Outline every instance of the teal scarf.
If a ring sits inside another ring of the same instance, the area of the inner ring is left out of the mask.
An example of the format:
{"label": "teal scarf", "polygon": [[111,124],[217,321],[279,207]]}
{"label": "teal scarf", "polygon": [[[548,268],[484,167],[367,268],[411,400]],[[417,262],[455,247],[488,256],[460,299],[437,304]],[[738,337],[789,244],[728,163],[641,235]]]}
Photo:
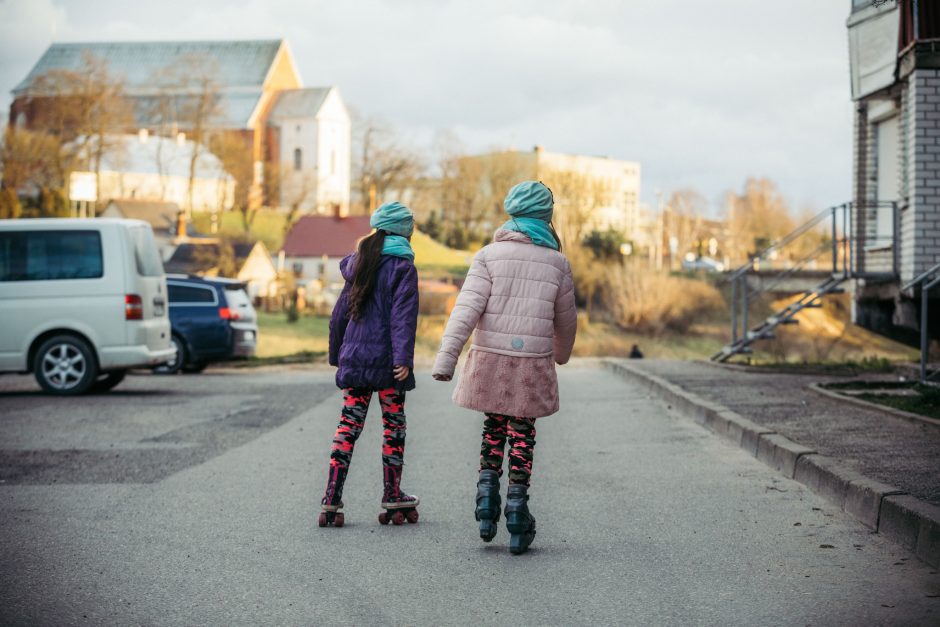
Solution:
{"label": "teal scarf", "polygon": [[533,244],[558,250],[559,245],[548,223],[538,218],[520,217],[515,217],[503,224],[500,228],[512,231],[520,232],[530,237]]}
{"label": "teal scarf", "polygon": [[413,261],[415,256],[409,240],[403,236],[390,234],[385,237],[382,254],[404,258]]}

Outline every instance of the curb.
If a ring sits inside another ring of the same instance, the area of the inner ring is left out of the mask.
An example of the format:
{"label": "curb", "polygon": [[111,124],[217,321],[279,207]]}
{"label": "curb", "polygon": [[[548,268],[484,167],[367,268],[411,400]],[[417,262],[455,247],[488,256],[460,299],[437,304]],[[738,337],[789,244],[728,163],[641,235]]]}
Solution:
{"label": "curb", "polygon": [[709,401],[666,380],[620,360],[608,358],[601,361],[605,367],[644,386],[651,395],[669,403],[672,408],[738,446],[787,477],[796,480],[887,538],[913,551],[921,560],[934,567],[940,566],[940,508],[920,500],[894,487],[868,478],[829,457],[796,443],[771,429],[759,425],[723,406]]}
{"label": "curb", "polygon": [[916,423],[927,424],[934,426],[940,426],[940,420],[868,401],[849,395],[844,395],[832,390],[824,388],[819,383],[811,383],[806,387],[819,395],[843,402],[848,402],[855,405],[878,411]]}

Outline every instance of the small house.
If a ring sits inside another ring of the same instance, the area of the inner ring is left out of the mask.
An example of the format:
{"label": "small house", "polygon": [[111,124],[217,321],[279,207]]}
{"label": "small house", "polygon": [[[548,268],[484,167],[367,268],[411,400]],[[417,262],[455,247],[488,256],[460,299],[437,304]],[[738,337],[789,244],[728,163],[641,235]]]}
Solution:
{"label": "small house", "polygon": [[335,214],[331,216],[308,215],[301,218],[292,226],[285,239],[283,250],[287,269],[292,271],[303,281],[319,281],[321,286],[325,288],[333,284],[342,282],[339,264],[344,257],[355,251],[358,241],[372,231],[368,216],[343,216]]}

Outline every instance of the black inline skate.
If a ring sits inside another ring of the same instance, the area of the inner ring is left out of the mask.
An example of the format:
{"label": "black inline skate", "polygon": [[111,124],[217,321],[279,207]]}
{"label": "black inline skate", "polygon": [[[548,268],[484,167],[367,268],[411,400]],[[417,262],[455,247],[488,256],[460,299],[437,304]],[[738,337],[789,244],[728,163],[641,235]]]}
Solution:
{"label": "black inline skate", "polygon": [[510,484],[508,490],[505,511],[506,522],[507,528],[511,535],[510,540],[510,552],[514,554],[523,554],[528,548],[536,535],[536,520],[530,513],[527,503],[529,497],[527,493],[528,486],[520,484]]}
{"label": "black inline skate", "polygon": [[494,470],[486,469],[480,471],[477,487],[475,518],[479,523],[480,537],[485,542],[489,542],[495,537],[500,514],[501,501],[500,497],[499,474]]}

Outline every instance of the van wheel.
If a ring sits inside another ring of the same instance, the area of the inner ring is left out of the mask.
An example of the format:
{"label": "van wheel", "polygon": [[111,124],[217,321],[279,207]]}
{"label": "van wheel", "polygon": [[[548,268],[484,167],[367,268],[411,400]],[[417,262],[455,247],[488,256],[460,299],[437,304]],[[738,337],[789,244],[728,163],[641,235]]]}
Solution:
{"label": "van wheel", "polygon": [[106,392],[111,390],[123,381],[127,373],[126,369],[117,371],[111,371],[99,376],[97,380],[92,384],[91,389],[92,392]]}
{"label": "van wheel", "polygon": [[92,350],[85,341],[71,335],[59,335],[46,340],[37,351],[33,368],[35,378],[45,392],[57,395],[77,395],[88,391],[97,378],[98,370]]}
{"label": "van wheel", "polygon": [[155,367],[151,370],[156,374],[175,374],[179,372],[186,360],[187,354],[184,344],[178,336],[172,334],[171,339],[172,344],[177,350],[174,360]]}

